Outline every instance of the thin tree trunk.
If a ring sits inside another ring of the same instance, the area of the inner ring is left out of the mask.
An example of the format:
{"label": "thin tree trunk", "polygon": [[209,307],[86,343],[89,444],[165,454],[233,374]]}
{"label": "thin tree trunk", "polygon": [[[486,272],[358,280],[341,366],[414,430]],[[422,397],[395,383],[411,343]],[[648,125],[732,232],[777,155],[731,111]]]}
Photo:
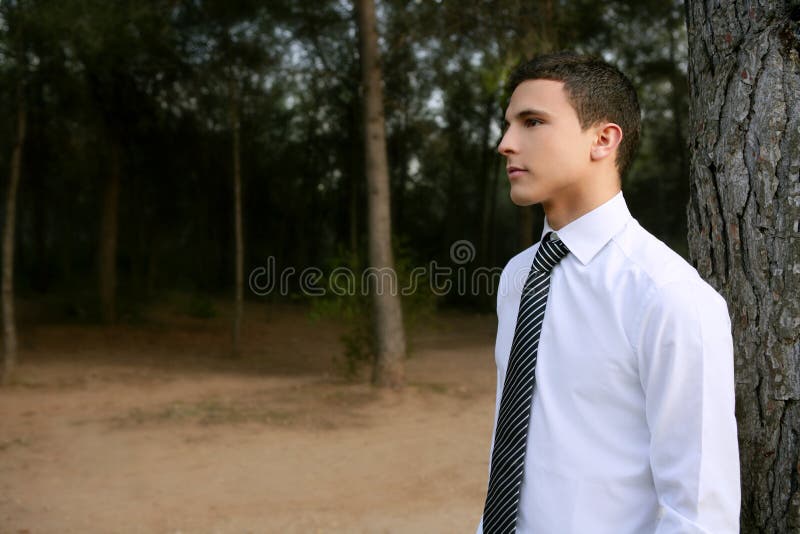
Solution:
{"label": "thin tree trunk", "polygon": [[[688,176],[688,166],[687,145],[684,130],[684,123],[682,119],[684,111],[682,95],[686,90],[687,81],[678,68],[676,56],[676,40],[671,28],[669,32],[669,57],[672,68],[669,76],[672,89],[670,96],[670,105],[673,115],[673,133],[678,151],[677,157],[681,176]],[[673,192],[669,201],[669,205],[661,206],[665,210],[670,210],[674,198],[688,198],[688,180],[681,180],[678,185],[678,190]],[[682,235],[685,231],[684,226],[686,220],[678,217],[676,221],[671,221],[671,227],[665,228],[664,236],[668,234],[672,237],[679,229]],[[670,28],[676,27],[671,18],[669,24]],[[666,218],[658,218],[665,221],[670,220]]]}
{"label": "thin tree trunk", "polygon": [[[673,120],[674,127],[673,132],[676,144],[679,150],[677,155],[682,172],[688,169],[686,150],[687,145],[684,136],[684,125],[682,119],[681,93],[685,90],[686,82],[678,68],[676,56],[676,49],[675,36],[671,30],[669,33],[669,55],[670,63],[674,66],[671,71],[669,76],[672,89],[670,96],[670,106],[673,113]],[[670,28],[675,26],[670,21]]]}
{"label": "thin tree trunk", "polygon": [[[359,247],[359,197],[361,178],[361,160],[359,151],[356,143],[352,142],[348,145],[351,147],[349,169],[349,186],[348,190],[349,198],[348,220],[349,238],[349,242],[351,258],[355,260],[355,265],[360,265],[358,259],[360,254]],[[355,104],[349,108],[348,115],[350,122],[350,126],[353,137],[350,139],[355,139],[359,131],[359,121],[357,115],[358,110]]]}
{"label": "thin tree trunk", "polygon": [[457,135],[453,133],[456,128],[447,128],[450,130],[448,143],[453,151],[453,157],[449,158],[447,174],[447,180],[445,192],[446,202],[443,220],[443,230],[441,237],[443,241],[442,246],[443,250],[449,250],[453,242],[461,238],[461,234],[462,228],[460,223],[463,212],[463,205],[460,201],[460,192],[461,188],[458,182],[458,174],[456,170],[456,161],[463,161],[460,152],[461,139],[456,139]]}
{"label": "thin tree trunk", "polygon": [[497,195],[498,185],[501,174],[505,174],[505,163],[501,161],[501,157],[496,152],[493,156],[493,177],[488,196],[490,209],[489,214],[488,235],[489,237],[487,266],[496,266],[496,217]]}
{"label": "thin tree trunk", "polygon": [[232,133],[232,151],[233,173],[235,236],[235,299],[234,316],[232,337],[233,341],[233,356],[238,357],[241,353],[241,325],[243,316],[244,252],[242,217],[240,145],[240,135],[238,99],[235,83],[231,78],[229,82],[229,116]]}
{"label": "thin tree trunk", "polygon": [[17,83],[17,134],[11,157],[9,182],[6,201],[6,216],[3,237],[3,257],[2,290],[4,358],[1,384],[5,385],[9,384],[15,369],[17,360],[17,337],[14,306],[14,287],[13,278],[14,272],[15,216],[17,192],[21,174],[22,156],[26,134],[27,124],[27,110],[24,95],[24,88],[22,78]]}
{"label": "thin tree trunk", "polygon": [[406,140],[408,135],[407,125],[408,119],[408,103],[406,98],[401,98],[400,101],[402,108],[402,122],[395,137],[393,149],[391,154],[397,170],[396,182],[393,188],[390,188],[392,200],[394,204],[393,219],[393,227],[402,227],[405,214],[405,191],[409,179],[408,166],[407,144]]}
{"label": "thin tree trunk", "polygon": [[102,319],[107,323],[116,322],[117,250],[119,198],[121,167],[121,148],[118,139],[112,135],[110,150],[110,171],[104,192],[100,234],[100,245],[98,257],[99,269],[99,289],[101,301]]}
{"label": "thin tree trunk", "polygon": [[[54,255],[48,244],[47,236],[51,227],[50,218],[52,201],[48,194],[48,183],[45,173],[37,172],[33,169],[28,169],[26,183],[31,195],[37,201],[32,203],[33,219],[33,263],[30,268],[34,283],[33,287],[39,292],[48,294],[52,278],[51,271],[53,267],[52,259]],[[29,93],[25,101],[30,102],[30,97],[34,97],[35,101],[27,105],[34,109],[41,109],[48,98],[45,94],[48,88],[45,84],[38,84],[35,96]],[[34,122],[32,131],[28,134],[36,138],[36,127],[42,131],[49,131],[50,122],[48,117],[43,117],[39,120]],[[37,161],[41,159],[28,146],[27,157],[28,161]],[[21,265],[24,270],[24,263],[18,262],[17,265]]]}
{"label": "thin tree trunk", "polygon": [[731,315],[735,348],[737,413],[742,479],[741,533],[795,533],[800,531],[800,300],[800,241],[798,231],[800,212],[798,173],[800,166],[800,71],[798,67],[798,7],[791,12],[790,1],[761,2],[743,10],[740,5],[689,0],[686,5],[689,48],[691,180],[688,216],[690,257],[703,277],[726,297]]}
{"label": "thin tree trunk", "polygon": [[[358,0],[358,17],[362,71],[362,82],[364,90],[364,132],[368,189],[369,247],[370,267],[395,272],[391,241],[391,227],[389,181],[382,96],[382,78],[379,53],[374,0]],[[372,293],[377,351],[375,365],[373,369],[373,383],[378,386],[400,388],[404,383],[404,361],[406,346],[400,298],[397,291],[391,291],[386,284],[374,283]]]}
{"label": "thin tree trunk", "polygon": [[490,191],[495,173],[494,166],[494,151],[488,147],[491,130],[491,125],[494,120],[496,105],[494,98],[489,97],[484,102],[483,131],[482,129],[480,168],[478,176],[478,182],[480,219],[479,238],[477,261],[478,266],[487,266],[489,233]]}
{"label": "thin tree trunk", "polygon": [[[540,14],[539,21],[539,27],[530,29],[524,37],[528,50],[533,50],[540,54],[552,52],[560,47],[560,30],[557,24],[557,7],[553,5],[552,0],[547,0],[537,6]],[[527,248],[537,241],[539,236],[535,234],[534,229],[542,227],[544,215],[542,209],[531,206],[519,207],[518,230],[518,236],[520,247]],[[529,4],[521,3],[522,9],[530,9]]]}
{"label": "thin tree trunk", "polygon": [[146,295],[150,297],[154,296],[157,288],[158,260],[160,249],[160,244],[161,240],[158,236],[154,236],[149,249],[146,255],[146,261],[145,286]]}
{"label": "thin tree trunk", "polygon": [[519,246],[524,249],[530,247],[534,242],[533,232],[534,218],[533,206],[523,206],[518,209],[519,216],[518,221],[518,232]]}
{"label": "thin tree trunk", "polygon": [[556,50],[559,46],[559,41],[558,28],[555,23],[556,19],[555,11],[552,0],[546,0],[544,3],[544,15],[542,19],[542,23],[541,32],[543,36],[544,44],[543,48],[547,50]]}
{"label": "thin tree trunk", "polygon": [[350,175],[349,202],[348,216],[349,226],[349,246],[351,254],[353,258],[358,258],[359,254],[358,237],[358,219],[359,215],[358,206],[358,173],[355,172],[355,167],[353,167],[353,171]]}

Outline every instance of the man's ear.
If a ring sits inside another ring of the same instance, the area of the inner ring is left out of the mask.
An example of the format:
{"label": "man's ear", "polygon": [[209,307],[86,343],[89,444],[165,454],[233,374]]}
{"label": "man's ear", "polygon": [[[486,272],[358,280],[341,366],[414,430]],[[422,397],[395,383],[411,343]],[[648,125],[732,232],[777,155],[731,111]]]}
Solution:
{"label": "man's ear", "polygon": [[622,139],[623,135],[622,129],[616,123],[605,123],[598,126],[595,132],[595,138],[591,146],[590,154],[592,160],[599,160],[609,156],[615,152]]}

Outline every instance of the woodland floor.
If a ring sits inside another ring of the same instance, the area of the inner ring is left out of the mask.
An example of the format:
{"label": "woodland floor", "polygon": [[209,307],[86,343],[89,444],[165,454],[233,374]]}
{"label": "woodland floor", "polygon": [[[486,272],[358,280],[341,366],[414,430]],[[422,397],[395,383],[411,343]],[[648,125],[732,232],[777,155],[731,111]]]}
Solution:
{"label": "woodland floor", "polygon": [[410,335],[413,352],[406,363],[407,387],[401,392],[378,391],[362,380],[349,383],[338,376],[332,357],[341,351],[342,326],[329,319],[312,322],[307,309],[298,305],[247,304],[243,357],[233,362],[226,356],[231,331],[227,318],[196,319],[169,312],[154,313],[143,322],[106,327],[71,324],[22,324],[20,328],[20,363],[13,385],[0,389],[0,533],[297,533],[320,532],[473,533],[483,508],[495,390],[493,347],[495,316],[441,312]]}

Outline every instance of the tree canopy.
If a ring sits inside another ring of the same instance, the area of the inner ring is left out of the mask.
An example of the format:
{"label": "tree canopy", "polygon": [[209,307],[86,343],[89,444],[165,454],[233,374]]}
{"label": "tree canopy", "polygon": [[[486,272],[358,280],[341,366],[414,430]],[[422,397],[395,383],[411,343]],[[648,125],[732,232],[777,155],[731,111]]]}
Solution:
{"label": "tree canopy", "polygon": [[[366,247],[366,211],[357,33],[351,3],[335,0],[314,3],[199,0],[178,3],[162,0],[107,2],[96,0],[11,0],[0,7],[0,138],[4,139],[0,165],[7,170],[14,136],[16,80],[23,78],[30,119],[19,194],[17,251],[18,291],[64,296],[65,312],[92,317],[97,312],[96,263],[108,177],[118,171],[117,289],[123,314],[165,290],[228,291],[232,283],[234,249],[228,104],[233,82],[239,99],[246,273],[275,256],[278,267],[324,265],[346,254],[364,258]],[[505,104],[504,79],[516,63],[546,49],[565,48],[600,54],[619,65],[637,85],[643,110],[643,140],[639,156],[623,187],[633,212],[648,228],[682,252],[686,250],[685,204],[687,196],[686,117],[687,110],[686,49],[682,6],[677,2],[588,1],[410,2],[387,0],[376,6],[382,59],[394,235],[401,258],[412,264],[447,260],[452,242],[466,239],[475,245],[482,266],[500,266],[517,251],[517,209],[510,202],[497,148]]]}

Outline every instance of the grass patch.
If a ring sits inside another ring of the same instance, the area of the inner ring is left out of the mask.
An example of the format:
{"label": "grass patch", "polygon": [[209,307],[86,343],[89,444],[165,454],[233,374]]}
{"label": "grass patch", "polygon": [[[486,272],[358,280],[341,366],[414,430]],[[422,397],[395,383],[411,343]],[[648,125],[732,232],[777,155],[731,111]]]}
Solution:
{"label": "grass patch", "polygon": [[448,385],[442,383],[428,382],[412,382],[408,385],[415,387],[420,391],[425,392],[430,392],[440,394],[445,394],[449,393],[450,389]]}

